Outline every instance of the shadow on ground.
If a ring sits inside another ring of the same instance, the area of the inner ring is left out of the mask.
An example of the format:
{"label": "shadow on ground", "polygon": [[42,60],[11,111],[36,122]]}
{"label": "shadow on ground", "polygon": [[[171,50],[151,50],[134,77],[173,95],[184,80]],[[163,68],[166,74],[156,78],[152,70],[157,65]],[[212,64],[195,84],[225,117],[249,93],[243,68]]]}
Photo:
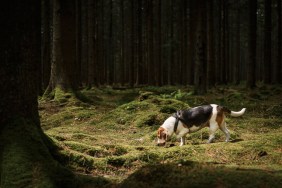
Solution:
{"label": "shadow on ground", "polygon": [[282,171],[272,171],[253,169],[246,169],[235,167],[230,167],[216,166],[212,164],[201,164],[191,161],[187,161],[180,164],[166,164],[150,165],[143,167],[139,170],[134,173],[126,179],[119,185],[116,187],[136,187],[140,188],[144,187],[148,188],[157,187],[163,187],[161,188],[170,187],[280,187],[282,183]]}

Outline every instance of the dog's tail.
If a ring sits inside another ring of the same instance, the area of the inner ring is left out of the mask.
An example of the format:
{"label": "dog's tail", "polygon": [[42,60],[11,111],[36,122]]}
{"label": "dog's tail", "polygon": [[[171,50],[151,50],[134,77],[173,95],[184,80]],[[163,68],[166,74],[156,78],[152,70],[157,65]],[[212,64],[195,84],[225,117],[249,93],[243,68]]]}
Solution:
{"label": "dog's tail", "polygon": [[236,111],[231,111],[230,115],[233,117],[237,117],[241,116],[245,113],[246,109],[247,108],[243,108],[239,111],[235,112]]}
{"label": "dog's tail", "polygon": [[222,110],[227,113],[231,115],[233,117],[237,117],[241,116],[245,113],[246,109],[247,108],[243,108],[239,111],[232,111],[225,107],[222,107]]}

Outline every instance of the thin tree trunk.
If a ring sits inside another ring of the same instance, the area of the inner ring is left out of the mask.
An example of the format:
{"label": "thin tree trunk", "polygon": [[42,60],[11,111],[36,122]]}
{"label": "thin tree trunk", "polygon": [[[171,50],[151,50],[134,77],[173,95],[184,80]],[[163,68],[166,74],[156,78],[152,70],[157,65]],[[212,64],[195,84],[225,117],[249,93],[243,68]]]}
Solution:
{"label": "thin tree trunk", "polygon": [[88,49],[88,71],[84,74],[87,74],[88,77],[87,84],[90,89],[94,84],[95,86],[95,75],[96,77],[94,70],[95,70],[94,53],[95,49],[94,48],[94,40],[95,30],[94,25],[95,27],[94,9],[94,1],[92,0],[88,0],[88,7],[87,5],[88,11],[87,10],[88,16]]}
{"label": "thin tree trunk", "polygon": [[195,51],[195,31],[196,19],[194,7],[196,1],[193,0],[188,2],[189,4],[189,21],[188,34],[190,41],[189,39],[188,47],[188,51],[186,52],[188,57],[187,74],[188,84],[192,85],[193,84],[194,84],[194,73]]}
{"label": "thin tree trunk", "polygon": [[50,77],[51,59],[50,60],[51,55],[50,50],[51,52],[51,45],[50,47],[51,41],[50,43],[51,38],[51,34],[50,11],[50,1],[46,0],[42,0],[41,3],[41,47],[41,66],[40,73],[41,73],[40,77],[41,79],[39,91],[41,95],[44,92],[48,85]]}
{"label": "thin tree trunk", "polygon": [[61,9],[60,0],[55,0],[53,1],[52,18],[53,18],[52,22],[53,26],[52,35],[52,42],[51,71],[50,79],[49,84],[45,92],[45,94],[49,95],[57,85],[62,88],[66,87],[63,84],[64,77],[66,77],[65,72],[62,72],[60,64],[64,63],[63,62],[62,57],[61,34],[61,28],[60,9]]}
{"label": "thin tree trunk", "polygon": [[282,35],[281,37],[282,29],[282,21],[281,16],[282,18],[281,7],[281,0],[277,0],[277,8],[278,20],[277,18],[278,26],[278,32],[277,46],[278,44],[277,51],[277,56],[276,77],[276,83],[282,83],[282,74],[281,70],[282,60],[281,56],[282,52]]}
{"label": "thin tree trunk", "polygon": [[159,62],[157,62],[159,69],[159,71],[157,71],[157,75],[158,83],[159,87],[161,85],[163,85],[163,63],[161,62],[162,58],[162,37],[161,33],[162,34],[161,30],[162,24],[161,26],[162,20],[161,14],[162,10],[161,9],[162,5],[162,1],[160,0],[158,0],[158,13],[157,17],[158,19],[157,23],[158,22],[157,26],[158,40],[157,49],[158,47],[158,56],[157,61]]}
{"label": "thin tree trunk", "polygon": [[241,8],[240,4],[240,0],[238,0],[237,4],[237,8],[236,25],[236,44],[235,49],[236,47],[235,53],[236,51],[235,57],[235,61],[233,65],[233,72],[234,70],[233,77],[233,81],[235,84],[239,84],[240,82],[240,73],[239,75],[240,67],[241,53],[240,53],[241,39],[240,28],[241,20],[240,22],[241,16],[240,17],[241,13],[240,7]]}
{"label": "thin tree trunk", "polygon": [[[272,0],[265,0],[264,2],[265,10],[265,14],[264,33],[264,71],[265,71],[264,74],[265,75],[264,80],[265,83],[270,84],[271,82],[272,68],[271,43],[272,22],[271,17],[271,4]],[[278,34],[281,35],[281,34],[282,33]]]}
{"label": "thin tree trunk", "polygon": [[81,1],[81,38],[81,73],[82,85],[86,85],[88,78],[87,79],[88,73],[88,35],[88,15],[87,10],[88,10],[87,6],[88,2],[87,0],[82,0],[84,1]]}
{"label": "thin tree trunk", "polygon": [[254,88],[256,85],[255,79],[256,67],[256,49],[257,23],[257,13],[256,15],[257,9],[257,0],[249,0],[249,27],[248,34],[249,46],[247,69],[247,87],[250,88]]}
{"label": "thin tree trunk", "polygon": [[206,1],[204,0],[198,0],[196,6],[197,13],[197,17],[196,38],[196,52],[195,73],[195,93],[198,94],[205,94],[207,90],[207,83],[206,85],[207,77],[207,56],[206,52],[207,46],[206,19]]}
{"label": "thin tree trunk", "polygon": [[226,22],[226,18],[227,20],[226,13],[226,4],[225,0],[222,0],[221,3],[221,32],[220,30],[221,36],[221,46],[220,44],[221,50],[220,48],[221,54],[220,52],[221,57],[220,68],[220,72],[219,74],[221,75],[220,82],[224,84],[228,83],[227,82],[226,77],[226,56],[226,47],[227,49],[226,42],[226,27],[227,29]]}
{"label": "thin tree trunk", "polygon": [[215,46],[214,39],[214,35],[213,30],[214,32],[214,28],[213,21],[214,23],[213,14],[213,0],[210,0],[206,3],[208,3],[208,10],[207,35],[208,39],[207,40],[208,43],[207,48],[208,55],[207,53],[208,72],[207,70],[208,76],[208,85],[209,87],[213,87],[215,84],[215,55],[214,44]]}
{"label": "thin tree trunk", "polygon": [[76,28],[75,26],[76,32],[76,52],[75,57],[76,55],[76,60],[74,68],[75,72],[75,81],[77,86],[81,86],[81,51],[82,43],[81,38],[82,40],[81,23],[81,1],[79,0],[75,0],[75,8],[76,14],[75,12],[76,20]]}

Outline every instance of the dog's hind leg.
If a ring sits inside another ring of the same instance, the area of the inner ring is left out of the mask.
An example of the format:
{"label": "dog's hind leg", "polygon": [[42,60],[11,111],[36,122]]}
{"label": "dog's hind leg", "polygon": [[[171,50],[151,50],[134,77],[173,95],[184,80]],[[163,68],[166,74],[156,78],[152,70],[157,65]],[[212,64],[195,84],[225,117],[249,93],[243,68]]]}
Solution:
{"label": "dog's hind leg", "polygon": [[210,132],[208,141],[206,142],[208,143],[212,143],[212,141],[213,141],[215,137],[215,133],[218,129],[219,128],[217,123],[210,123],[210,125],[209,132]]}
{"label": "dog's hind leg", "polygon": [[185,136],[182,136],[181,139],[180,145],[178,146],[182,146],[185,145]]}
{"label": "dog's hind leg", "polygon": [[189,129],[183,129],[179,134],[178,132],[177,139],[181,138],[179,139],[181,139],[180,142],[180,146],[186,145],[185,144],[185,136],[189,133]]}
{"label": "dog's hind leg", "polygon": [[224,121],[223,121],[220,127],[220,130],[225,134],[226,138],[226,140],[224,141],[229,142],[230,136],[229,130],[228,130],[226,126],[226,122]]}

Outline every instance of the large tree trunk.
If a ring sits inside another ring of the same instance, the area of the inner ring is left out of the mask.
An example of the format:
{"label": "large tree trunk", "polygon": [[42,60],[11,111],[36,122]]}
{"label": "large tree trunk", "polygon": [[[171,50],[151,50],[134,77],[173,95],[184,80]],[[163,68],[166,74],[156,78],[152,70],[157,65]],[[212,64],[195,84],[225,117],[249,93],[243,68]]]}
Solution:
{"label": "large tree trunk", "polygon": [[1,64],[0,75],[1,88],[6,92],[2,92],[0,99],[0,155],[0,187],[7,187],[11,188],[16,187],[73,187],[77,186],[74,177],[71,173],[64,169],[54,160],[50,151],[51,147],[51,143],[44,134],[40,126],[37,103],[37,98],[38,80],[36,78],[39,70],[40,54],[40,1],[35,0],[29,1],[5,1],[0,8],[0,20],[1,28],[0,60]]}

